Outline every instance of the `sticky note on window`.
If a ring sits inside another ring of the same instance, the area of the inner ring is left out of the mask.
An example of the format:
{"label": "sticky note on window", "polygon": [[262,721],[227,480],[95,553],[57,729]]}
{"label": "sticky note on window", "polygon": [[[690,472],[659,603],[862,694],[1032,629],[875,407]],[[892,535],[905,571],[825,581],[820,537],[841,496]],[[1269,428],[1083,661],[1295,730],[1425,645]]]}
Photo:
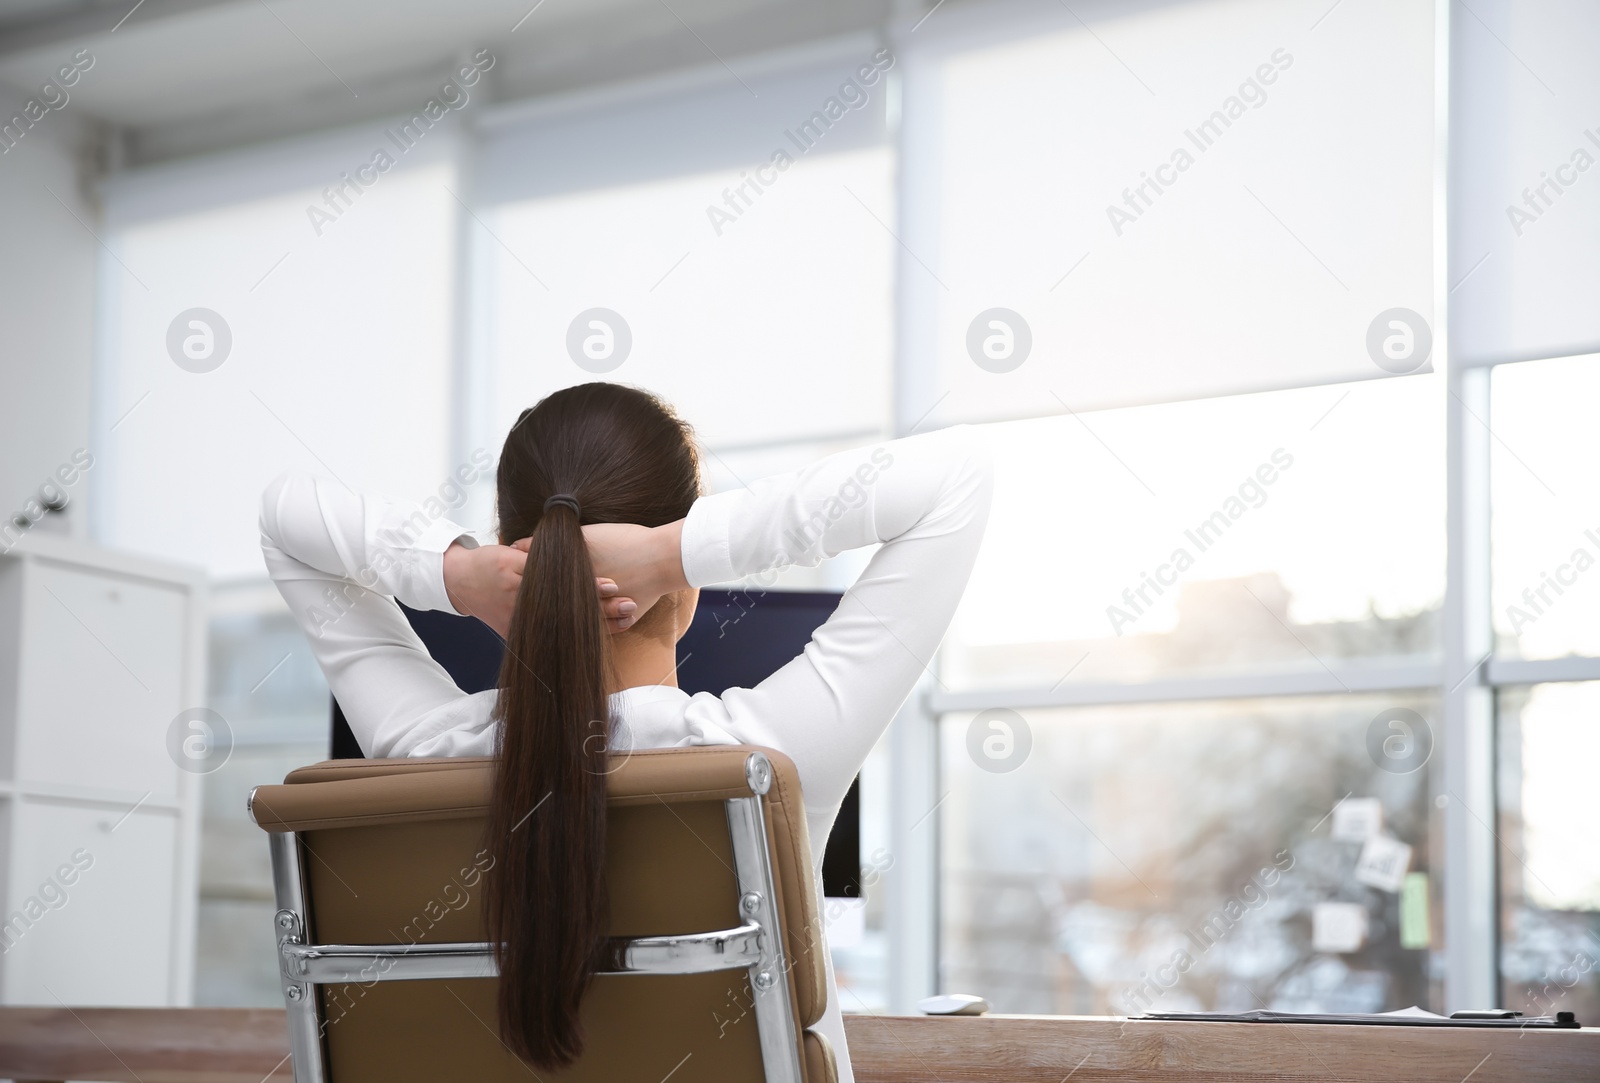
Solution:
{"label": "sticky note on window", "polygon": [[1391,837],[1381,835],[1367,839],[1358,858],[1354,875],[1358,882],[1389,892],[1399,892],[1408,869],[1412,852],[1411,847]]}
{"label": "sticky note on window", "polygon": [[1427,873],[1411,872],[1405,876],[1400,894],[1399,907],[1399,926],[1401,947],[1407,949],[1424,949],[1431,946],[1431,937],[1429,903],[1429,878]]}
{"label": "sticky note on window", "polygon": [[1382,807],[1380,799],[1371,797],[1361,798],[1350,797],[1339,803],[1332,812],[1331,834],[1334,839],[1345,841],[1364,841],[1380,834],[1382,830]]}
{"label": "sticky note on window", "polygon": [[1321,902],[1314,905],[1312,912],[1312,939],[1314,951],[1329,953],[1346,953],[1358,951],[1364,943],[1368,932],[1368,921],[1365,907],[1360,904],[1341,902]]}

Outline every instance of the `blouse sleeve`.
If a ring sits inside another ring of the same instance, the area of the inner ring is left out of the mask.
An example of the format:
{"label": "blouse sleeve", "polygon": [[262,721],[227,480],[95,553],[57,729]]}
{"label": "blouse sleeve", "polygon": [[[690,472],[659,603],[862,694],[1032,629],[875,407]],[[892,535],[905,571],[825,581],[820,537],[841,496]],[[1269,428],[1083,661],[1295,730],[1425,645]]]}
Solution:
{"label": "blouse sleeve", "polygon": [[689,720],[707,739],[766,745],[784,751],[797,763],[810,812],[837,808],[864,759],[930,663],[961,598],[981,542],[992,495],[993,467],[986,449],[970,428],[962,426],[830,456],[807,468],[696,501],[683,526],[682,555],[688,582],[700,587],[790,565],[810,566],[846,550],[882,543],[864,571],[801,654],[756,687],[693,697]]}
{"label": "blouse sleeve", "polygon": [[274,480],[263,493],[260,517],[261,543],[266,567],[312,649],[365,754],[376,757],[405,755],[422,727],[430,732],[442,727],[471,700],[429,654],[395,603],[397,598],[413,608],[453,611],[443,583],[443,553],[456,539],[470,547],[477,544],[462,527],[417,505],[355,494],[343,486],[300,473],[287,473]]}

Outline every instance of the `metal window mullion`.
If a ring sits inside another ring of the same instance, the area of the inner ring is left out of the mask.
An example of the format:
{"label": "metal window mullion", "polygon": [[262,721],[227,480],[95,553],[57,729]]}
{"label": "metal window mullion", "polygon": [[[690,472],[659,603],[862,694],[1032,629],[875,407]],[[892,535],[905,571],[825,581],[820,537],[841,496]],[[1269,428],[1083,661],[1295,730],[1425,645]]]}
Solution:
{"label": "metal window mullion", "polygon": [[1461,72],[1454,70],[1456,20],[1449,0],[1435,0],[1435,96],[1437,112],[1435,170],[1435,365],[1442,363],[1446,428],[1446,585],[1441,617],[1441,642],[1443,658],[1441,754],[1435,758],[1431,783],[1443,803],[1443,861],[1444,1011],[1491,1007],[1499,1003],[1496,914],[1493,690],[1485,685],[1483,663],[1494,645],[1490,588],[1489,369],[1469,369],[1460,359],[1474,348],[1463,336],[1458,350],[1450,283],[1468,270],[1451,264],[1455,255],[1474,260],[1479,253],[1460,247],[1454,194],[1477,164],[1458,155],[1452,133],[1467,115],[1454,109]]}
{"label": "metal window mullion", "polygon": [[[938,267],[941,249],[938,190],[917,170],[937,122],[931,69],[920,65],[910,35],[929,12],[927,0],[892,0],[883,36],[899,62],[886,74],[886,128],[893,157],[896,236],[894,275],[891,429],[896,438],[937,427],[941,396],[938,331],[940,300],[928,267]],[[890,727],[889,830],[893,867],[886,873],[884,930],[887,943],[887,1005],[890,1011],[913,1012],[916,1001],[938,990],[940,870],[937,842],[937,792],[941,785],[938,757],[938,714],[932,710],[926,692],[940,665],[936,654],[921,688],[904,703]]]}
{"label": "metal window mullion", "polygon": [[1444,665],[1442,753],[1435,785],[1443,799],[1444,842],[1443,891],[1446,1011],[1491,1007],[1499,1003],[1496,923],[1498,896],[1496,879],[1493,720],[1492,691],[1474,670],[1492,647],[1492,614],[1490,600],[1489,370],[1451,367],[1446,370],[1447,452],[1447,581],[1442,623]]}
{"label": "metal window mullion", "polygon": [[1439,660],[1406,656],[1387,663],[1359,664],[1328,669],[1288,671],[1259,670],[1251,672],[1166,678],[1137,683],[1103,682],[1068,684],[1055,688],[1004,686],[954,692],[930,692],[926,707],[932,715],[1006,707],[1014,709],[1099,706],[1311,695],[1336,695],[1411,691],[1437,688],[1442,677]]}
{"label": "metal window mullion", "polygon": [[939,968],[940,938],[939,911],[942,890],[939,852],[941,791],[947,784],[940,779],[938,714],[933,710],[932,677],[928,677],[900,709],[889,729],[890,757],[889,833],[893,862],[884,875],[885,920],[884,927],[888,958],[887,1007],[890,1012],[913,1013],[919,1000],[940,991]]}
{"label": "metal window mullion", "polygon": [[1600,681],[1600,658],[1585,656],[1569,656],[1548,659],[1493,658],[1485,666],[1487,683],[1494,687],[1559,682]]}

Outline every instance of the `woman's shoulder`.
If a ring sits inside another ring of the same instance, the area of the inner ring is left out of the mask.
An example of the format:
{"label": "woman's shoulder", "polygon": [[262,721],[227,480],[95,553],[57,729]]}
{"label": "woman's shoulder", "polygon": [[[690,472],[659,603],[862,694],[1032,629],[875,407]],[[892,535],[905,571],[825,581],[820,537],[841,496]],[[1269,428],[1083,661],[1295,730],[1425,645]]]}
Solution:
{"label": "woman's shoulder", "polygon": [[403,730],[392,735],[379,733],[378,745],[384,750],[375,753],[380,756],[413,758],[465,756],[486,756],[495,754],[498,736],[495,708],[498,698],[498,689],[489,690],[460,697],[436,707],[410,722]]}
{"label": "woman's shoulder", "polygon": [[735,744],[741,743],[724,724],[729,716],[720,696],[707,692],[689,694],[674,686],[647,686],[624,690],[612,698],[617,729],[616,746],[636,749]]}

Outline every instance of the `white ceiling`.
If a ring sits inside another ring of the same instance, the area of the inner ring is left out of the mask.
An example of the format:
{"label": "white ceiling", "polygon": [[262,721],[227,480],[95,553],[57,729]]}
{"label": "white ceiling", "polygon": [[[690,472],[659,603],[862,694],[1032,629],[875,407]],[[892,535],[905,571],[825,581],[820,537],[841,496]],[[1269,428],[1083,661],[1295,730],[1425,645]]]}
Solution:
{"label": "white ceiling", "polygon": [[740,56],[882,25],[893,0],[459,0],[450,4],[417,0],[0,0],[0,81],[18,94],[29,93],[82,48],[96,59],[71,91],[75,113],[125,130],[125,145],[134,161],[150,161],[360,120],[414,107],[417,95],[429,95],[464,57],[486,47],[497,60],[488,91],[501,99],[521,98],[693,66],[734,61]]}

